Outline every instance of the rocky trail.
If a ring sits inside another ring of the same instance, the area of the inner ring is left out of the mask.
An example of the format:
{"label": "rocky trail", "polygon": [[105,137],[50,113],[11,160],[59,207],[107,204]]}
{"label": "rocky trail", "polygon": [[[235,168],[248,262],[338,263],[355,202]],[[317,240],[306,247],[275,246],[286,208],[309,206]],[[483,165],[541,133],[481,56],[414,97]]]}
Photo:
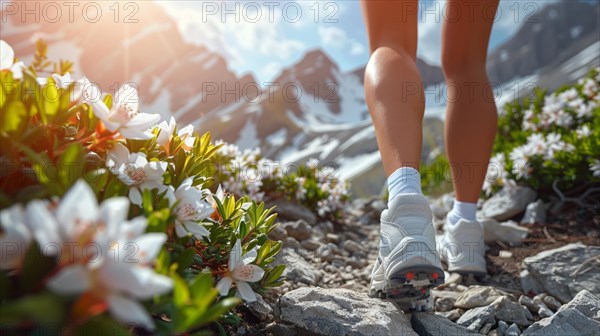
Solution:
{"label": "rocky trail", "polygon": [[[286,263],[285,284],[267,293],[256,302],[244,306],[239,310],[248,323],[229,330],[232,334],[245,335],[506,335],[600,335],[600,217],[596,209],[565,208],[557,216],[546,210],[557,204],[543,203],[531,189],[516,187],[499,193],[481,204],[478,214],[483,224],[488,248],[486,255],[489,275],[479,279],[446,272],[446,283],[432,290],[433,311],[408,313],[401,312],[391,303],[367,297],[372,262],[377,256],[379,240],[378,216],[386,204],[378,199],[359,199],[354,201],[341,222],[335,223],[320,219],[307,209],[295,204],[279,201],[277,209],[283,222],[272,234],[272,238],[285,241],[277,263]],[[431,201],[436,229],[442,234],[444,219],[453,202],[453,196],[448,194]]]}

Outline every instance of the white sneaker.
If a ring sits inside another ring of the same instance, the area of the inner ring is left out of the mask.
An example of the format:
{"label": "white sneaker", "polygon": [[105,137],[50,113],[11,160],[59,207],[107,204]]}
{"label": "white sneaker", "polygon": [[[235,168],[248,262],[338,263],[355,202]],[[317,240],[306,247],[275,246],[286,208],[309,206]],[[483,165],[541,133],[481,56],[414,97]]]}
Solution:
{"label": "white sneaker", "polygon": [[469,221],[462,219],[457,223],[452,226],[447,219],[444,228],[445,232],[440,244],[437,245],[438,252],[443,261],[448,264],[448,271],[465,274],[482,275],[487,274],[485,256],[484,252],[485,248],[483,229],[480,223],[475,221]]}
{"label": "white sneaker", "polygon": [[426,198],[420,194],[403,194],[396,197],[387,209],[383,211],[381,216],[380,243],[380,249],[377,261],[373,270],[369,295],[392,301],[404,309],[415,309],[420,310],[427,307],[427,300],[430,294],[429,289],[444,283],[444,273],[440,259],[437,254],[435,246],[435,236],[431,210]]}

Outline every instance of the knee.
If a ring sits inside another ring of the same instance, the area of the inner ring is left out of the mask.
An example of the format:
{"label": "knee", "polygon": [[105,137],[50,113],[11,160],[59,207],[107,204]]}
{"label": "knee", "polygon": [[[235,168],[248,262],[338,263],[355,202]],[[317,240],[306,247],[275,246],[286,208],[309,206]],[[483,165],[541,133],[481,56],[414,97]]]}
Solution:
{"label": "knee", "polygon": [[373,52],[367,65],[365,72],[365,90],[370,94],[375,96],[388,94],[397,94],[398,85],[409,85],[413,82],[416,82],[419,77],[416,62],[416,57],[412,55],[402,48],[396,47],[378,47]]}
{"label": "knee", "polygon": [[447,50],[443,50],[441,59],[443,71],[446,79],[470,79],[479,78],[482,76],[486,76],[486,72],[485,65],[486,67],[485,55],[480,55],[470,52]]}

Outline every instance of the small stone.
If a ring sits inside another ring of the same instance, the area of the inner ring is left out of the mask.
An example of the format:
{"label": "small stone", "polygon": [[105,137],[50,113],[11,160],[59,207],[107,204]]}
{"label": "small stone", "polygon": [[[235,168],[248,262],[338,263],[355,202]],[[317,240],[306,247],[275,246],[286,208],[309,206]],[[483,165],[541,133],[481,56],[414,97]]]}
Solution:
{"label": "small stone", "polygon": [[505,335],[506,331],[508,328],[509,327],[507,323],[501,320],[499,320],[498,323],[498,329],[497,329],[500,336],[501,336]]}
{"label": "small stone", "polygon": [[524,306],[528,308],[529,311],[533,313],[537,313],[539,309],[539,306],[536,304],[534,302],[531,298],[524,295],[521,295],[519,298],[518,302]]}
{"label": "small stone", "polygon": [[494,324],[490,322],[491,323],[486,323],[483,327],[479,332],[480,334],[487,335],[490,331],[492,327]]}
{"label": "small stone", "polygon": [[346,240],[343,245],[343,248],[349,252],[357,252],[362,250],[363,249],[361,245],[354,241],[350,240]]}
{"label": "small stone", "polygon": [[295,249],[299,249],[301,246],[299,242],[293,237],[289,237],[289,235],[284,241],[284,246],[287,247]]}
{"label": "small stone", "polygon": [[541,199],[536,201],[529,204],[526,208],[525,213],[520,223],[523,224],[533,224],[537,223],[541,224],[545,223],[546,219],[546,207]]}
{"label": "small stone", "polygon": [[474,331],[478,331],[487,323],[495,323],[495,311],[494,307],[490,306],[486,306],[484,307],[479,307],[471,309],[465,312],[456,322],[456,323],[469,329]]}
{"label": "small stone", "polygon": [[280,215],[280,217],[293,220],[300,219],[305,220],[309,224],[314,226],[317,222],[317,217],[313,211],[302,205],[296,202],[290,201],[284,198],[279,198],[270,202],[268,206],[270,207],[274,206],[276,207],[274,211]]}
{"label": "small stone", "polygon": [[268,237],[273,240],[280,241],[284,241],[287,236],[287,231],[280,225],[279,225],[269,233]]}
{"label": "small stone", "polygon": [[[412,328],[420,335],[459,335],[463,336],[476,335],[480,335],[476,332],[456,324],[450,320],[441,315],[429,312],[414,312],[411,318]],[[403,335],[402,333],[392,335]]]}
{"label": "small stone", "polygon": [[513,221],[509,221],[501,223],[491,218],[481,218],[479,220],[484,229],[484,242],[491,243],[498,241],[513,245],[519,245],[528,236],[529,232],[527,228],[519,226],[519,224]]}
{"label": "small stone", "polygon": [[261,295],[257,295],[257,300],[250,303],[246,303],[247,308],[249,309],[251,313],[259,319],[264,321],[272,318],[273,310],[271,306],[265,302]]}
{"label": "small stone", "polygon": [[516,323],[514,323],[508,327],[504,335],[507,336],[517,336],[521,335],[520,329]]}
{"label": "small stone", "polygon": [[327,241],[331,243],[335,243],[339,242],[339,238],[340,239],[338,235],[333,233],[327,233],[326,236]]}
{"label": "small stone", "polygon": [[305,249],[309,251],[314,251],[318,249],[320,245],[317,241],[310,239],[309,239],[301,242],[301,246]]}
{"label": "small stone", "polygon": [[544,296],[543,301],[548,307],[549,308],[555,311],[559,309],[562,306],[560,302],[553,297],[549,295],[545,297]]}
{"label": "small stone", "polygon": [[272,327],[272,331],[274,336],[294,336],[298,335],[297,331],[295,330],[294,326],[287,325],[287,324],[278,323]]}
{"label": "small stone", "polygon": [[459,285],[456,285],[456,290],[460,292],[463,292],[469,288],[469,287],[466,286],[461,284],[457,284]]}
{"label": "small stone", "polygon": [[285,246],[277,256],[274,264],[285,264],[286,266],[283,274],[290,282],[299,283],[304,283],[308,285],[314,285],[321,279],[322,275],[321,271],[312,264],[307,262],[307,261],[291,248]]}
{"label": "small stone", "polygon": [[505,295],[504,293],[492,287],[486,286],[472,286],[463,292],[461,296],[457,299],[455,303],[455,307],[467,309],[486,306],[490,304],[496,300],[496,299]]}
{"label": "small stone", "polygon": [[511,251],[501,250],[499,253],[499,257],[502,258],[512,258],[513,256],[512,252]]}
{"label": "small stone", "polygon": [[456,308],[446,312],[436,312],[437,315],[443,316],[446,318],[447,318],[452,321],[456,321],[457,320],[463,315],[465,311],[463,309],[459,308]]}
{"label": "small stone", "polygon": [[528,270],[525,269],[520,272],[520,282],[523,292],[533,294],[541,293],[544,290],[542,284],[535,278],[530,274]]}
{"label": "small stone", "polygon": [[537,195],[535,191],[528,187],[516,186],[506,186],[483,204],[482,211],[485,218],[493,218],[499,221],[505,221],[524,211],[528,204],[534,201]]}
{"label": "small stone", "polygon": [[301,219],[294,222],[286,222],[282,224],[283,228],[287,231],[287,235],[296,239],[300,241],[308,239],[312,236],[312,228],[305,220]]}
{"label": "small stone", "polygon": [[353,258],[350,258],[346,260],[346,264],[350,266],[354,269],[360,269],[364,267],[364,264],[360,261]]}
{"label": "small stone", "polygon": [[516,323],[523,326],[528,326],[532,323],[527,318],[528,315],[525,312],[525,308],[519,304],[510,300],[507,296],[502,296],[497,299],[491,304],[495,309],[495,318],[498,320],[503,320],[503,321]]}
{"label": "small stone", "polygon": [[445,312],[446,311],[450,311],[454,306],[456,299],[454,299],[450,297],[443,297],[435,300],[435,311]]}

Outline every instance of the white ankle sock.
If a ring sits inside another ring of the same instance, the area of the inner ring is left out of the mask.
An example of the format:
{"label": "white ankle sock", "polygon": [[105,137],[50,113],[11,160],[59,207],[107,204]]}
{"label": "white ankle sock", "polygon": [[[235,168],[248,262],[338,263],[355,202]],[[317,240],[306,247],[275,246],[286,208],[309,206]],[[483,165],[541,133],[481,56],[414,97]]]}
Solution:
{"label": "white ankle sock", "polygon": [[448,215],[449,222],[453,225],[457,223],[461,219],[472,221],[476,221],[477,203],[462,202],[455,200],[452,208]]}
{"label": "white ankle sock", "polygon": [[398,169],[388,177],[387,181],[389,194],[388,203],[390,203],[394,198],[400,194],[407,193],[415,193],[422,194],[420,173],[416,169],[409,167],[403,167]]}

